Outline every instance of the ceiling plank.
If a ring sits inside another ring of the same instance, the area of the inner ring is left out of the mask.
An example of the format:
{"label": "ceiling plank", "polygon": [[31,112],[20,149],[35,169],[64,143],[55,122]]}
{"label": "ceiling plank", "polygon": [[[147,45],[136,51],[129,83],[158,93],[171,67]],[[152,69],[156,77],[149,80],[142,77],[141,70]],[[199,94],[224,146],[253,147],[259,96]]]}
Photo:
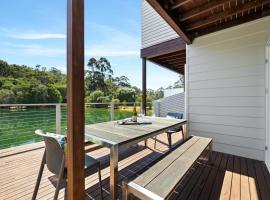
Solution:
{"label": "ceiling plank", "polygon": [[185,21],[192,18],[200,15],[211,11],[211,10],[221,6],[229,2],[231,2],[231,0],[218,0],[216,1],[211,1],[204,4],[200,6],[190,10],[191,11],[186,12],[179,16],[179,20],[181,21]]}
{"label": "ceiling plank", "polygon": [[193,33],[193,37],[199,37],[205,35],[228,28],[242,24],[253,20],[259,19],[263,17],[270,16],[270,9],[268,8],[261,12],[258,12],[248,16],[241,18],[240,18],[236,20],[227,22],[210,28],[201,30]]}
{"label": "ceiling plank", "polygon": [[182,65],[186,64],[186,61],[181,61],[183,62],[177,61],[167,61],[169,62],[165,62],[168,63],[170,65],[175,65],[173,64],[178,65]]}
{"label": "ceiling plank", "polygon": [[171,8],[171,10],[174,10],[188,3],[194,1],[192,0],[176,0],[174,4]]}
{"label": "ceiling plank", "polygon": [[179,52],[171,54],[167,54],[165,55],[159,56],[159,59],[171,59],[181,57],[186,57],[186,52],[185,51],[183,52]]}
{"label": "ceiling plank", "polygon": [[167,64],[162,63],[158,62],[153,59],[150,59],[148,60],[155,64],[163,68],[169,69],[170,70],[179,74],[179,73],[184,74],[184,70],[178,70],[182,68],[181,66],[178,68],[177,68],[174,66],[170,66]]}
{"label": "ceiling plank", "polygon": [[170,59],[168,58],[169,59],[164,58],[166,59],[162,59],[158,58],[159,61],[185,61],[186,59],[185,55],[184,57],[178,57]]}
{"label": "ceiling plank", "polygon": [[191,44],[191,40],[185,32],[180,28],[179,24],[176,24],[176,23],[169,15],[159,3],[157,0],[147,0],[147,1],[156,11],[175,31],[187,44]]}
{"label": "ceiling plank", "polygon": [[242,4],[236,7],[229,10],[223,11],[222,13],[218,13],[207,18],[203,20],[198,21],[190,24],[187,26],[187,30],[190,31],[196,29],[197,29],[206,25],[211,24],[218,21],[236,14],[239,13],[243,13],[241,12],[247,11],[258,6],[260,6],[263,4],[269,3],[270,1],[270,0],[257,0],[249,2]]}

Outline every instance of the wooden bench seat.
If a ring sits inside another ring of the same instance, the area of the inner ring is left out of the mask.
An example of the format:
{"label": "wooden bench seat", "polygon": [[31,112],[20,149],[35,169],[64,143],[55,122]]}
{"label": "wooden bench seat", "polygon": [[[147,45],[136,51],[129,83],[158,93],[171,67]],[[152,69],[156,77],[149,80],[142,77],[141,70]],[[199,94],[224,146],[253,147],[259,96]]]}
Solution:
{"label": "wooden bench seat", "polygon": [[178,148],[177,148],[138,177],[134,181],[127,183],[123,183],[123,198],[128,200],[130,193],[137,197],[141,199],[148,200],[158,200],[167,199],[173,190],[178,184],[202,153],[208,146],[210,150],[210,156],[212,151],[212,139],[194,136],[193,136]]}

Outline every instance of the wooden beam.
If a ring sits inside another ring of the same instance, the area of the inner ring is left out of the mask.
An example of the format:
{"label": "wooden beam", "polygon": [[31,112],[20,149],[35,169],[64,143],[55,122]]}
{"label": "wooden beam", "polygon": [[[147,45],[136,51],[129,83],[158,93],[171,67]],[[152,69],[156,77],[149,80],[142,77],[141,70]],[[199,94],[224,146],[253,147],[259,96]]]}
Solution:
{"label": "wooden beam", "polygon": [[67,33],[67,115],[67,124],[68,127],[67,132],[67,163],[68,185],[68,199],[71,200],[84,199],[85,197],[84,163],[85,154],[84,145],[84,0],[68,0],[68,7],[67,14],[68,18]]}
{"label": "wooden beam", "polygon": [[186,57],[184,56],[182,57],[178,56],[180,57],[170,58],[161,58],[157,57],[156,60],[163,62],[167,62],[178,61],[186,61]]}
{"label": "wooden beam", "polygon": [[188,3],[194,1],[192,0],[176,0],[174,4],[171,8],[171,10],[177,9],[178,8]]}
{"label": "wooden beam", "polygon": [[160,56],[155,57],[153,58],[164,59],[172,59],[180,57],[186,57],[186,52],[185,51],[181,52],[180,51],[176,52]]}
{"label": "wooden beam", "polygon": [[180,38],[175,38],[177,39],[174,39],[158,44],[142,49],[141,50],[141,57],[144,57],[148,59],[151,58],[164,55],[178,51],[185,51],[186,47],[186,43]]}
{"label": "wooden beam", "polygon": [[146,81],[147,81],[146,77],[147,73],[146,75],[147,71],[146,66],[147,62],[146,58],[142,58],[142,112],[145,116],[147,113],[146,107],[147,101],[147,95],[146,91],[147,91]]}
{"label": "wooden beam", "polygon": [[156,63],[159,63],[159,65],[163,66],[168,69],[172,69],[172,70],[176,68],[178,68],[185,65],[186,63],[187,62],[179,63],[173,63],[163,62],[159,62],[155,60],[152,60]]}
{"label": "wooden beam", "polygon": [[186,61],[180,61],[182,62],[178,61],[160,61],[154,58],[155,59],[151,59],[155,62],[160,64],[159,65],[165,66],[167,68],[171,68],[171,67],[173,68],[177,66],[180,66],[186,64]]}
{"label": "wooden beam", "polygon": [[178,61],[169,61],[165,63],[168,63],[170,65],[182,65],[186,64],[186,61],[180,61],[182,62]]}
{"label": "wooden beam", "polygon": [[156,11],[175,31],[186,43],[187,44],[191,44],[191,40],[190,39],[187,35],[180,27],[169,15],[160,4],[157,0],[147,0],[147,1]]}
{"label": "wooden beam", "polygon": [[240,5],[236,7],[232,8],[228,10],[223,11],[222,13],[218,13],[214,15],[212,15],[203,20],[198,21],[191,24],[187,26],[187,30],[190,31],[213,23],[217,21],[219,21],[230,16],[234,15],[238,13],[243,13],[241,12],[247,11],[258,6],[260,6],[263,4],[269,3],[270,1],[270,0],[257,0],[249,2]]}
{"label": "wooden beam", "polygon": [[212,10],[221,6],[229,2],[231,2],[231,0],[218,0],[216,1],[211,1],[204,4],[198,7],[196,7],[192,9],[189,11],[185,12],[182,14],[180,14],[179,19],[181,21],[185,21],[192,18],[200,15],[211,11]]}

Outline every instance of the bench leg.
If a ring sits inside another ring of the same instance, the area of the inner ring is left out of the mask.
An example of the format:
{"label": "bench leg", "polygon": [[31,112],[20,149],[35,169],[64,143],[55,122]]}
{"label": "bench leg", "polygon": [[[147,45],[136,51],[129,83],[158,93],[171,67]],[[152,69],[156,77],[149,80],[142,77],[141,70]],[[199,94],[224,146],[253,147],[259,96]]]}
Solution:
{"label": "bench leg", "polygon": [[144,142],[145,144],[145,148],[147,148],[147,138]]}
{"label": "bench leg", "polygon": [[208,148],[209,152],[209,156],[208,160],[209,164],[212,164],[212,155],[213,147],[213,143],[211,140],[211,143],[210,143]]}
{"label": "bench leg", "polygon": [[156,149],[157,137],[156,135],[154,138],[154,149]]}
{"label": "bench leg", "polygon": [[123,181],[122,187],[123,185],[122,196],[123,200],[128,200],[129,198],[128,186],[126,182]]}
{"label": "bench leg", "polygon": [[169,149],[171,149],[172,143],[171,138],[171,134],[169,133],[167,133],[167,136],[169,145]]}

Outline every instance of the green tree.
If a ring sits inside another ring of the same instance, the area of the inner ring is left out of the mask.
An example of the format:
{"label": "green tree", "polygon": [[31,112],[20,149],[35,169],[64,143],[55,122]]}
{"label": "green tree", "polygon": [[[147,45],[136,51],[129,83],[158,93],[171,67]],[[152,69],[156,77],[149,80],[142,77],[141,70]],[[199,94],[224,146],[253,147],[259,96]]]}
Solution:
{"label": "green tree", "polygon": [[118,87],[131,87],[130,83],[129,82],[129,78],[128,78],[125,76],[122,76],[114,78],[114,81]]}
{"label": "green tree", "polygon": [[174,83],[173,88],[184,88],[184,75],[180,74],[179,76],[179,80]]}
{"label": "green tree", "polygon": [[154,100],[156,100],[160,99],[164,97],[164,88],[162,87],[160,88],[155,91],[154,98]]}
{"label": "green tree", "polygon": [[93,92],[88,96],[87,96],[85,100],[87,104],[88,103],[102,103],[102,100],[104,96],[104,93],[102,91],[98,90]]}
{"label": "green tree", "polygon": [[0,104],[10,104],[17,103],[16,100],[16,96],[13,92],[13,91],[5,89],[1,90],[0,91]]}
{"label": "green tree", "polygon": [[66,84],[56,84],[55,86],[58,91],[60,92],[63,104],[64,103],[68,102],[67,101],[67,89]]}
{"label": "green tree", "polygon": [[110,103],[111,101],[109,96],[101,96],[103,97],[99,97],[98,100],[99,101],[101,102],[99,103]]}
{"label": "green tree", "polygon": [[99,90],[107,92],[108,90],[105,80],[112,77],[113,73],[110,63],[106,58],[102,57],[98,60],[97,60],[94,58],[89,59],[89,61],[87,65],[89,69],[89,70],[86,71],[85,84],[86,82],[86,89],[90,91],[91,92],[92,91]]}
{"label": "green tree", "polygon": [[0,76],[2,77],[6,77],[10,76],[11,72],[10,65],[9,67],[8,63],[2,60],[0,60]]}
{"label": "green tree", "polygon": [[45,103],[47,99],[48,93],[47,88],[46,86],[42,84],[40,84],[32,86],[32,88],[30,92],[29,99],[27,99],[28,103]]}
{"label": "green tree", "polygon": [[61,94],[54,85],[49,85],[47,88],[47,97],[46,102],[51,103],[60,103],[62,102],[62,98]]}
{"label": "green tree", "polygon": [[118,89],[117,92],[117,97],[120,101],[121,102],[125,102],[123,101],[130,102],[135,102],[136,98],[136,91],[132,88],[124,87],[122,87]]}

